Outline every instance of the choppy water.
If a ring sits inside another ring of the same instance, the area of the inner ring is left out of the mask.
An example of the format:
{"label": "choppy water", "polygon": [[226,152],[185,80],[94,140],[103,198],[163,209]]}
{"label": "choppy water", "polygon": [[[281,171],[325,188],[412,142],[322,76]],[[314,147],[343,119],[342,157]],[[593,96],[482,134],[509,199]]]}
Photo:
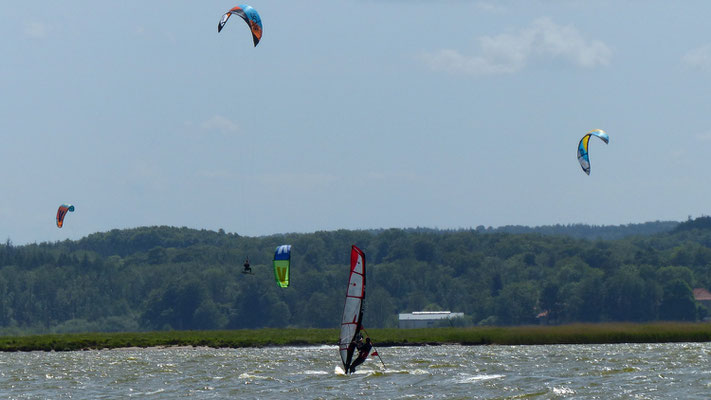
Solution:
{"label": "choppy water", "polygon": [[289,399],[352,399],[375,398],[399,399],[711,399],[711,343],[687,343],[681,344],[564,345],[550,346],[439,346],[379,348],[380,353],[387,366],[384,370],[377,359],[369,359],[352,377],[338,374],[339,357],[336,346],[250,349],[171,348],[133,349],[48,353],[0,353],[0,398],[17,399],[116,399],[120,398],[161,399],[189,398],[204,399],[230,398]]}

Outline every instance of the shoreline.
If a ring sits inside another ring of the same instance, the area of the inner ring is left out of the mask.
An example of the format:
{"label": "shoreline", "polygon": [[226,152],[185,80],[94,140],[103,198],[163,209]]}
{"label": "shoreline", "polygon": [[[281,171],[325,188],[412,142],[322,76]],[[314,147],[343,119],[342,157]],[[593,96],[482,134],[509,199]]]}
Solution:
{"label": "shoreline", "polygon": [[[483,327],[399,329],[367,329],[377,347],[407,346],[434,346],[455,344],[468,346],[475,345],[536,345],[581,344],[651,343],[696,342],[711,342],[711,323],[656,322],[652,323],[609,323],[548,326]],[[68,351],[159,347],[166,348],[178,347],[243,348],[319,346],[324,345],[337,345],[339,332],[335,329],[264,328],[252,330],[123,332],[111,333],[89,333],[49,334],[18,336],[0,336],[0,352],[37,351]]]}

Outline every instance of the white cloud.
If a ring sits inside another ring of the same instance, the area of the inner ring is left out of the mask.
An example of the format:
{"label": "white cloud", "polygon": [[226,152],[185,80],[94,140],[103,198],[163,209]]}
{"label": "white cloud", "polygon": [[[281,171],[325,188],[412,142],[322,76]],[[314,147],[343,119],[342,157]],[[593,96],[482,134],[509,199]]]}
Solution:
{"label": "white cloud", "polygon": [[691,50],[684,55],[682,59],[683,63],[688,66],[694,68],[704,70],[711,70],[711,44],[708,44]]}
{"label": "white cloud", "polygon": [[50,31],[50,27],[44,23],[34,21],[36,22],[30,22],[25,24],[24,30],[24,34],[30,37],[39,39],[47,37]]}
{"label": "white cloud", "polygon": [[695,135],[696,140],[700,142],[705,142],[703,143],[711,142],[711,132],[703,132],[705,133],[700,133]]}
{"label": "white cloud", "polygon": [[480,51],[478,55],[468,56],[451,49],[444,49],[434,53],[426,53],[423,58],[426,64],[434,70],[475,75],[484,75],[513,73],[521,70],[533,59],[558,58],[566,60],[574,65],[585,68],[609,65],[612,51],[600,40],[585,40],[575,27],[558,25],[548,18],[543,18],[535,21],[528,27],[516,32],[478,38]]}
{"label": "white cloud", "polygon": [[227,118],[222,116],[217,115],[205,121],[200,125],[200,129],[204,132],[216,132],[227,135],[238,133],[240,129],[239,125]]}

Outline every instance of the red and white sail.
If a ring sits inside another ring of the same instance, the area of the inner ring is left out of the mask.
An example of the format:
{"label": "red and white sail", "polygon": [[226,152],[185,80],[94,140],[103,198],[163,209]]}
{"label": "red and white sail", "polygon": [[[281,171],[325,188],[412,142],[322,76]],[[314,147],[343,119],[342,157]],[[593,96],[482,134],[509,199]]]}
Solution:
{"label": "red and white sail", "polygon": [[345,371],[348,371],[348,367],[352,360],[352,356],[355,349],[351,344],[360,330],[363,316],[362,309],[365,296],[365,275],[366,271],[365,260],[365,254],[357,247],[353,244],[351,252],[351,256],[350,271],[340,331],[339,349]]}

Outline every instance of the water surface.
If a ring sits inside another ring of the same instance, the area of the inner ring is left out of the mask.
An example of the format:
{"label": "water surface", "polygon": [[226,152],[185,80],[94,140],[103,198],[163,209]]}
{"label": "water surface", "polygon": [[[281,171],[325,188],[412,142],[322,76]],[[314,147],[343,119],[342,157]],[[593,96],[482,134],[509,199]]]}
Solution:
{"label": "water surface", "polygon": [[243,399],[355,399],[372,398],[407,399],[711,399],[711,343],[678,343],[671,344],[558,345],[540,346],[456,346],[395,347],[378,349],[386,367],[377,358],[368,360],[354,375],[346,376],[338,372],[340,360],[336,346],[245,349],[173,348],[127,349],[69,352],[0,353],[0,399],[117,399],[121,398],[170,399],[183,398],[206,399],[238,398]]}

